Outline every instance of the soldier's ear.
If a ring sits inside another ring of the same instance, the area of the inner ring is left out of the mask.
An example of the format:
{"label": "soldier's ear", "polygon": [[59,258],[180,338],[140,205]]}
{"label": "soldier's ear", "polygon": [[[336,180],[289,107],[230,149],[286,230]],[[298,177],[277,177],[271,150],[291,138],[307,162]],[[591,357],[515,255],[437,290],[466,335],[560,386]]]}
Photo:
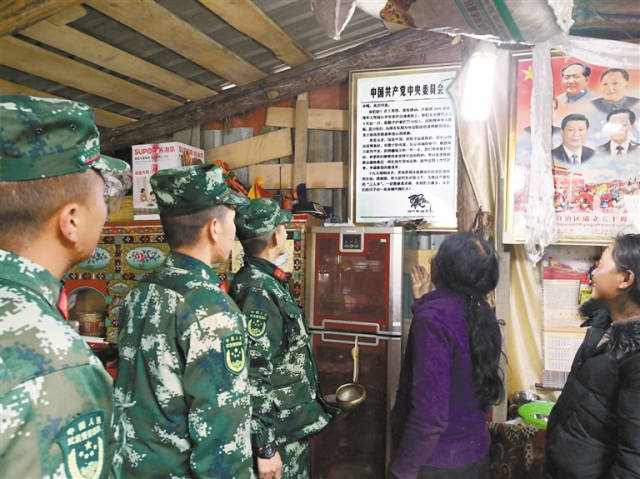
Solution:
{"label": "soldier's ear", "polygon": [[270,247],[274,247],[278,245],[278,240],[277,229],[271,233],[270,242]]}
{"label": "soldier's ear", "polygon": [[212,218],[207,224],[206,228],[205,226],[206,233],[210,239],[214,241],[218,241],[221,230],[221,225],[217,218]]}
{"label": "soldier's ear", "polygon": [[79,226],[80,222],[79,217],[79,213],[80,205],[77,203],[69,203],[61,207],[56,214],[56,219],[58,230],[65,241],[75,244],[79,241]]}

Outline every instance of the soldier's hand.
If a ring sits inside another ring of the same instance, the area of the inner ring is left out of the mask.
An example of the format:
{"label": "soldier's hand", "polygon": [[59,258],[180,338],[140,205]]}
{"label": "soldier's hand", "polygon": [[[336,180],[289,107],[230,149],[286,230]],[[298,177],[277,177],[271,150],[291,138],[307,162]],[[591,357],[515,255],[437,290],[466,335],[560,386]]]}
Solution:
{"label": "soldier's hand", "polygon": [[259,479],[279,479],[282,477],[283,467],[282,461],[279,452],[277,452],[273,457],[269,459],[265,459],[257,458],[257,462],[258,468]]}

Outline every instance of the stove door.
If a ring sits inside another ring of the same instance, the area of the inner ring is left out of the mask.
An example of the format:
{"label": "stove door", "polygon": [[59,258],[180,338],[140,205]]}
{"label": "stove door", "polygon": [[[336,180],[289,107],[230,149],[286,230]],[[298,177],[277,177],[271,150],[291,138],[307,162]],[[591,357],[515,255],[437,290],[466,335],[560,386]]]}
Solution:
{"label": "stove door", "polygon": [[401,338],[332,331],[313,331],[313,350],[318,369],[320,383],[325,396],[330,402],[335,401],[335,392],[338,386],[352,381],[353,363],[350,352],[357,338],[359,350],[359,383],[366,388],[367,398],[363,404],[351,411],[339,415],[312,441],[312,478],[317,479],[380,479],[386,477],[390,456],[389,412],[395,398],[400,364]]}

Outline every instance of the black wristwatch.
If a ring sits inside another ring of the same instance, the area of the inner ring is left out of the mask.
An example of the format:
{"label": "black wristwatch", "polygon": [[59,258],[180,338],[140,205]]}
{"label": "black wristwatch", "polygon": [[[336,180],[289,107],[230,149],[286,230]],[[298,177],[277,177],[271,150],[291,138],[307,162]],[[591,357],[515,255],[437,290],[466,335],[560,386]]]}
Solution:
{"label": "black wristwatch", "polygon": [[276,454],[277,450],[277,442],[271,442],[262,447],[258,448],[256,452],[257,457],[263,459],[270,459]]}

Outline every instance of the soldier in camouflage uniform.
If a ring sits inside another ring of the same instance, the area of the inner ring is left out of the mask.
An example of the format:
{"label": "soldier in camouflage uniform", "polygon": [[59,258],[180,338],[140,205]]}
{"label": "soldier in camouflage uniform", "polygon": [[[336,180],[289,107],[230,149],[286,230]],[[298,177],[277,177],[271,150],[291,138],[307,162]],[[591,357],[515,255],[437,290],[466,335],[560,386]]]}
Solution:
{"label": "soldier in camouflage uniform", "polygon": [[106,217],[103,173],[127,170],[126,163],[100,155],[98,131],[94,123],[92,110],[86,105],[69,101],[20,96],[1,96],[0,102],[0,477],[9,479],[44,478],[110,478],[115,445],[113,422],[113,394],[111,378],[87,345],[67,321],[66,295],[60,281],[67,269],[92,255]]}
{"label": "soldier in camouflage uniform", "polygon": [[318,387],[317,371],[310,347],[310,338],[303,312],[296,303],[289,289],[288,275],[275,265],[286,251],[286,230],[284,225],[292,220],[292,212],[280,209],[276,202],[270,199],[254,199],[249,206],[239,208],[236,217],[237,235],[245,250],[244,265],[234,278],[230,293],[247,317],[247,331],[249,335],[250,370],[249,375],[252,391],[253,410],[252,425],[252,445],[257,458],[257,466],[260,477],[268,477],[281,465],[283,469],[282,478],[303,479],[310,477],[309,437],[323,429],[337,410],[324,403]]}
{"label": "soldier in camouflage uniform", "polygon": [[212,478],[237,479],[254,478],[250,442],[250,402],[246,348],[245,318],[230,297],[221,289],[212,265],[228,259],[235,239],[234,206],[248,203],[248,199],[232,194],[224,182],[222,168],[212,165],[200,165],[158,171],[151,179],[164,229],[171,249],[165,264],[141,280],[127,296],[120,318],[119,350],[120,360],[115,395],[117,408],[122,409],[123,437],[123,478]]}

